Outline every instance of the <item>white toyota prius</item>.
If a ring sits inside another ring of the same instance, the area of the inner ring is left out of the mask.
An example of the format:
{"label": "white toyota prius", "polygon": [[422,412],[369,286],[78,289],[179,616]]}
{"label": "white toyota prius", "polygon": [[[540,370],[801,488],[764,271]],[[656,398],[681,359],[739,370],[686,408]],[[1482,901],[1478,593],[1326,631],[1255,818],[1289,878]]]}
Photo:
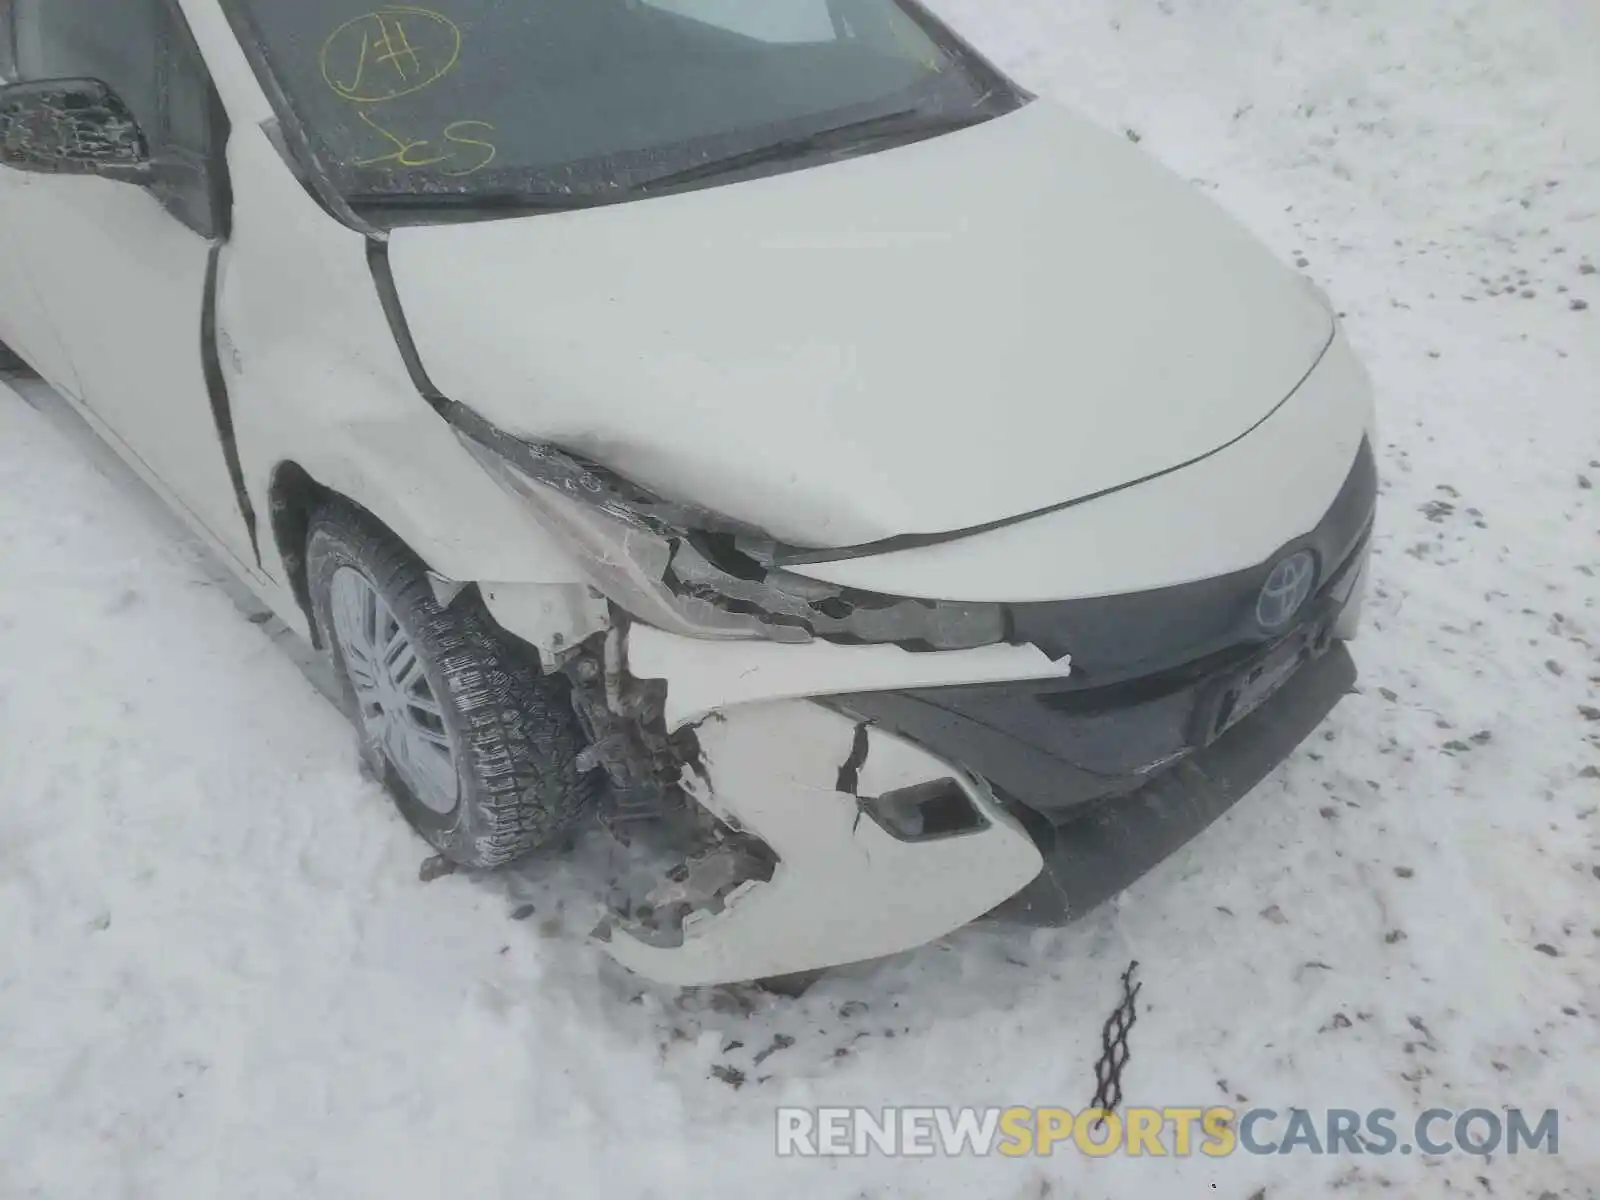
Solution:
{"label": "white toyota prius", "polygon": [[1370,385],[1322,295],[1141,149],[1023,91],[914,0],[432,0],[0,0],[0,351],[68,399],[280,616],[330,656],[371,766],[417,832],[450,861],[485,869],[572,844],[577,828],[610,832],[645,861],[594,928],[610,955],[643,975],[680,985],[758,978],[897,953],[983,917],[1059,924],[1117,891],[1233,805],[1299,744],[1348,690],[1376,493]]}

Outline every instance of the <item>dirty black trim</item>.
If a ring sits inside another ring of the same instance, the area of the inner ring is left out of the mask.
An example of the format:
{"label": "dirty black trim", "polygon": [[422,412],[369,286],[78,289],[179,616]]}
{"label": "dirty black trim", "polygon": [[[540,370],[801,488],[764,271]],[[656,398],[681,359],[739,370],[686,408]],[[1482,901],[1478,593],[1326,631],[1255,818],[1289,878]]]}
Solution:
{"label": "dirty black trim", "polygon": [[214,242],[208,252],[201,314],[200,347],[203,372],[215,426],[240,513],[246,526],[257,567],[262,566],[256,515],[248,494],[237,444],[229,395],[219,356],[216,320],[220,255],[223,248],[223,242]]}
{"label": "dirty black trim", "polygon": [[185,50],[205,73],[207,88],[207,158],[205,172],[213,240],[208,252],[203,290],[200,335],[201,366],[220,446],[257,567],[265,570],[260,547],[257,518],[246,485],[234,425],[231,400],[220,359],[217,323],[221,255],[233,228],[233,191],[226,150],[233,132],[227,111],[187,20],[177,6],[170,4]]}
{"label": "dirty black trim", "polygon": [[1301,388],[1320,364],[1337,337],[1339,327],[1330,321],[1331,327],[1327,339],[1309,367],[1283,398],[1258,420],[1233,438],[1206,452],[1167,468],[1056,504],[981,524],[944,532],[899,535],[868,543],[832,549],[807,549],[779,546],[774,560],[775,565],[782,566],[843,561],[938,545],[1016,525],[1029,520],[1067,510],[1183,470],[1217,455],[1243,440],[1271,419]]}
{"label": "dirty black trim", "polygon": [[1358,672],[1342,643],[1295,675],[1274,698],[1215,742],[1134,792],[1090,805],[1064,824],[1055,825],[1011,801],[1044,858],[1044,868],[1032,883],[989,914],[991,919],[1030,925],[1062,925],[1079,918],[1129,886],[1207,828],[1255,788],[1315,730],[1343,697],[1353,691]]}
{"label": "dirty black trim", "polygon": [[462,407],[446,399],[431,380],[422,362],[407,321],[394,279],[389,259],[387,242],[370,237],[367,242],[367,261],[384,314],[411,381],[425,401],[448,420],[455,424],[452,410]]}
{"label": "dirty black trim", "polygon": [[[208,143],[207,182],[214,224],[214,236],[220,241],[226,242],[232,235],[234,201],[231,172],[227,162],[227,148],[232,136],[232,126],[224,104],[207,67],[206,74],[208,93]],[[185,23],[183,30],[197,62],[204,64],[203,55]]]}
{"label": "dirty black trim", "polygon": [[320,650],[324,648],[315,618],[307,574],[305,553],[311,517],[330,497],[331,493],[320,485],[297,463],[286,461],[275,466],[269,485],[269,517],[273,535],[288,577],[287,582],[306,620],[313,648]]}

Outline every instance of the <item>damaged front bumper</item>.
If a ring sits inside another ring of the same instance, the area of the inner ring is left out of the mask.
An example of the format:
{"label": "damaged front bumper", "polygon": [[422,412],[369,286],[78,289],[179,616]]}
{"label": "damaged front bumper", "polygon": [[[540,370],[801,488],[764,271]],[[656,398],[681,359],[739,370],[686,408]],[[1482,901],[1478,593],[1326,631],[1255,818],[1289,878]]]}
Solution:
{"label": "damaged front bumper", "polygon": [[[1251,790],[1311,734],[1356,679],[1353,659],[1333,634],[1348,594],[1268,651],[1228,670],[1201,676],[1163,700],[1122,710],[1123,732],[1148,745],[1169,734],[1175,739],[1144,775],[1096,778],[1100,797],[1060,807],[1082,785],[1083,773],[1059,755],[1076,740],[1106,734],[1105,713],[1061,720],[1054,744],[1030,746],[1012,729],[988,727],[939,705],[941,689],[743,704],[715,714],[697,727],[701,770],[690,791],[740,839],[755,838],[771,855],[764,869],[722,886],[714,902],[694,909],[665,938],[653,924],[619,915],[604,926],[606,949],[624,966],[659,981],[686,986],[780,975],[888,955],[916,947],[982,917],[1036,925],[1067,924],[1126,887],[1198,834]],[[1267,698],[1204,745],[1201,722],[1215,719],[1219,699],[1280,654],[1291,654],[1298,665]],[[955,693],[981,692],[1001,705],[1044,705],[1066,680],[1060,679],[948,689]],[[710,852],[710,858],[742,854],[737,840]],[[1027,757],[1036,752],[1056,763],[1056,775]],[[905,704],[921,706],[923,720],[908,717]]]}
{"label": "damaged front bumper", "polygon": [[[522,605],[515,589],[484,588],[492,613],[569,673],[600,762],[620,791],[649,801],[681,792],[714,821],[700,846],[653,891],[620,905],[596,932],[613,958],[643,975],[685,987],[781,975],[906,951],[985,915],[1039,924],[1071,921],[1130,883],[1210,824],[1294,750],[1351,687],[1355,671],[1347,650],[1364,588],[1376,488],[1373,452],[1365,442],[1321,523],[1253,568],[1188,584],[1107,598],[1007,605],[1009,643],[927,653],[895,644],[841,645],[820,636],[805,644],[690,638],[634,622],[583,637],[603,622],[602,612],[570,605],[556,613],[563,635],[551,634],[553,606]],[[1314,564],[1313,580],[1283,622],[1262,606],[1290,562]]]}
{"label": "damaged front bumper", "polygon": [[[718,877],[715,904],[697,907],[668,932],[649,922],[615,918],[602,928],[608,951],[624,966],[660,981],[684,986],[761,978],[888,955],[925,943],[983,915],[1039,876],[1044,859],[1019,820],[997,801],[982,782],[909,741],[804,700],[747,705],[704,723],[698,730],[706,775],[694,795],[739,835],[757,837],[776,860],[768,879],[750,878],[729,887]],[[907,838],[903,822],[886,821],[862,802],[928,784],[938,786],[945,808],[958,811],[947,836]],[[704,862],[744,851],[736,844],[710,850]]]}
{"label": "damaged front bumper", "polygon": [[1263,642],[1233,646],[1165,670],[1097,685],[1090,673],[1040,673],[1034,678],[736,704],[716,711],[698,726],[700,772],[691,788],[696,799],[742,837],[758,838],[776,861],[688,918],[666,940],[624,919],[607,926],[608,951],[623,964],[652,978],[683,985],[756,978],[871,958],[910,949],[983,916],[1028,924],[1061,924],[1076,919],[1148,871],[1223,815],[1308,737],[1355,682],[1355,667],[1345,645],[1365,582],[1368,545],[1365,529],[1290,628]]}

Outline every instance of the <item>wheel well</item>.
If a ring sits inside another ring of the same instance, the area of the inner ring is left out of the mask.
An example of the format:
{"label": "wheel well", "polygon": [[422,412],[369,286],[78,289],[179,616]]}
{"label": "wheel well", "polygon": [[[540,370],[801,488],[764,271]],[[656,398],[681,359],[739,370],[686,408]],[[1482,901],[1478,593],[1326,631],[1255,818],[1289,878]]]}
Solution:
{"label": "wheel well", "polygon": [[12,351],[4,341],[0,339],[0,370],[11,372],[18,372],[31,373],[30,369],[21,356]]}
{"label": "wheel well", "polygon": [[430,569],[425,559],[370,509],[343,493],[320,483],[295,461],[287,460],[275,467],[269,487],[269,514],[275,543],[280,553],[292,592],[308,624],[311,642],[316,649],[324,649],[317,627],[310,593],[306,552],[311,521],[320,509],[337,500],[357,510],[420,562],[425,570]]}
{"label": "wheel well", "polygon": [[284,462],[274,470],[269,489],[270,524],[293,594],[307,621],[312,643],[318,649],[323,649],[314,617],[307,576],[306,547],[310,522],[316,511],[337,494],[316,481],[296,462]]}

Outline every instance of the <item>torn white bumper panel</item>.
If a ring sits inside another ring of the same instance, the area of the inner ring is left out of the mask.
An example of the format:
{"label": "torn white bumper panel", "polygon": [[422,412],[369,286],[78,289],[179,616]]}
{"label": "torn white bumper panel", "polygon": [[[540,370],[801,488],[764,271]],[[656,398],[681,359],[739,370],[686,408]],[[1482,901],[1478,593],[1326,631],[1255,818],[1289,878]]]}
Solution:
{"label": "torn white bumper panel", "polygon": [[[765,841],[779,860],[770,880],[745,882],[724,897],[720,912],[697,911],[684,920],[680,945],[663,945],[613,924],[606,949],[624,966],[662,982],[686,986],[779,975],[888,955],[916,947],[980,917],[1030,883],[1044,863],[1032,840],[979,783],[909,742],[805,700],[736,706],[706,722],[698,731],[706,780],[696,798],[734,827]],[[922,784],[944,783],[971,807],[963,831],[911,841],[891,832],[871,810],[877,798]]]}
{"label": "torn white bumper panel", "polygon": [[894,645],[842,646],[820,641],[802,645],[763,642],[735,643],[696,642],[636,624],[629,630],[629,667],[636,676],[672,680],[664,709],[669,729],[698,719],[715,710],[754,702],[887,689],[1064,677],[1071,672],[1070,656],[1053,660],[1034,646],[993,646],[937,653],[915,653]]}

